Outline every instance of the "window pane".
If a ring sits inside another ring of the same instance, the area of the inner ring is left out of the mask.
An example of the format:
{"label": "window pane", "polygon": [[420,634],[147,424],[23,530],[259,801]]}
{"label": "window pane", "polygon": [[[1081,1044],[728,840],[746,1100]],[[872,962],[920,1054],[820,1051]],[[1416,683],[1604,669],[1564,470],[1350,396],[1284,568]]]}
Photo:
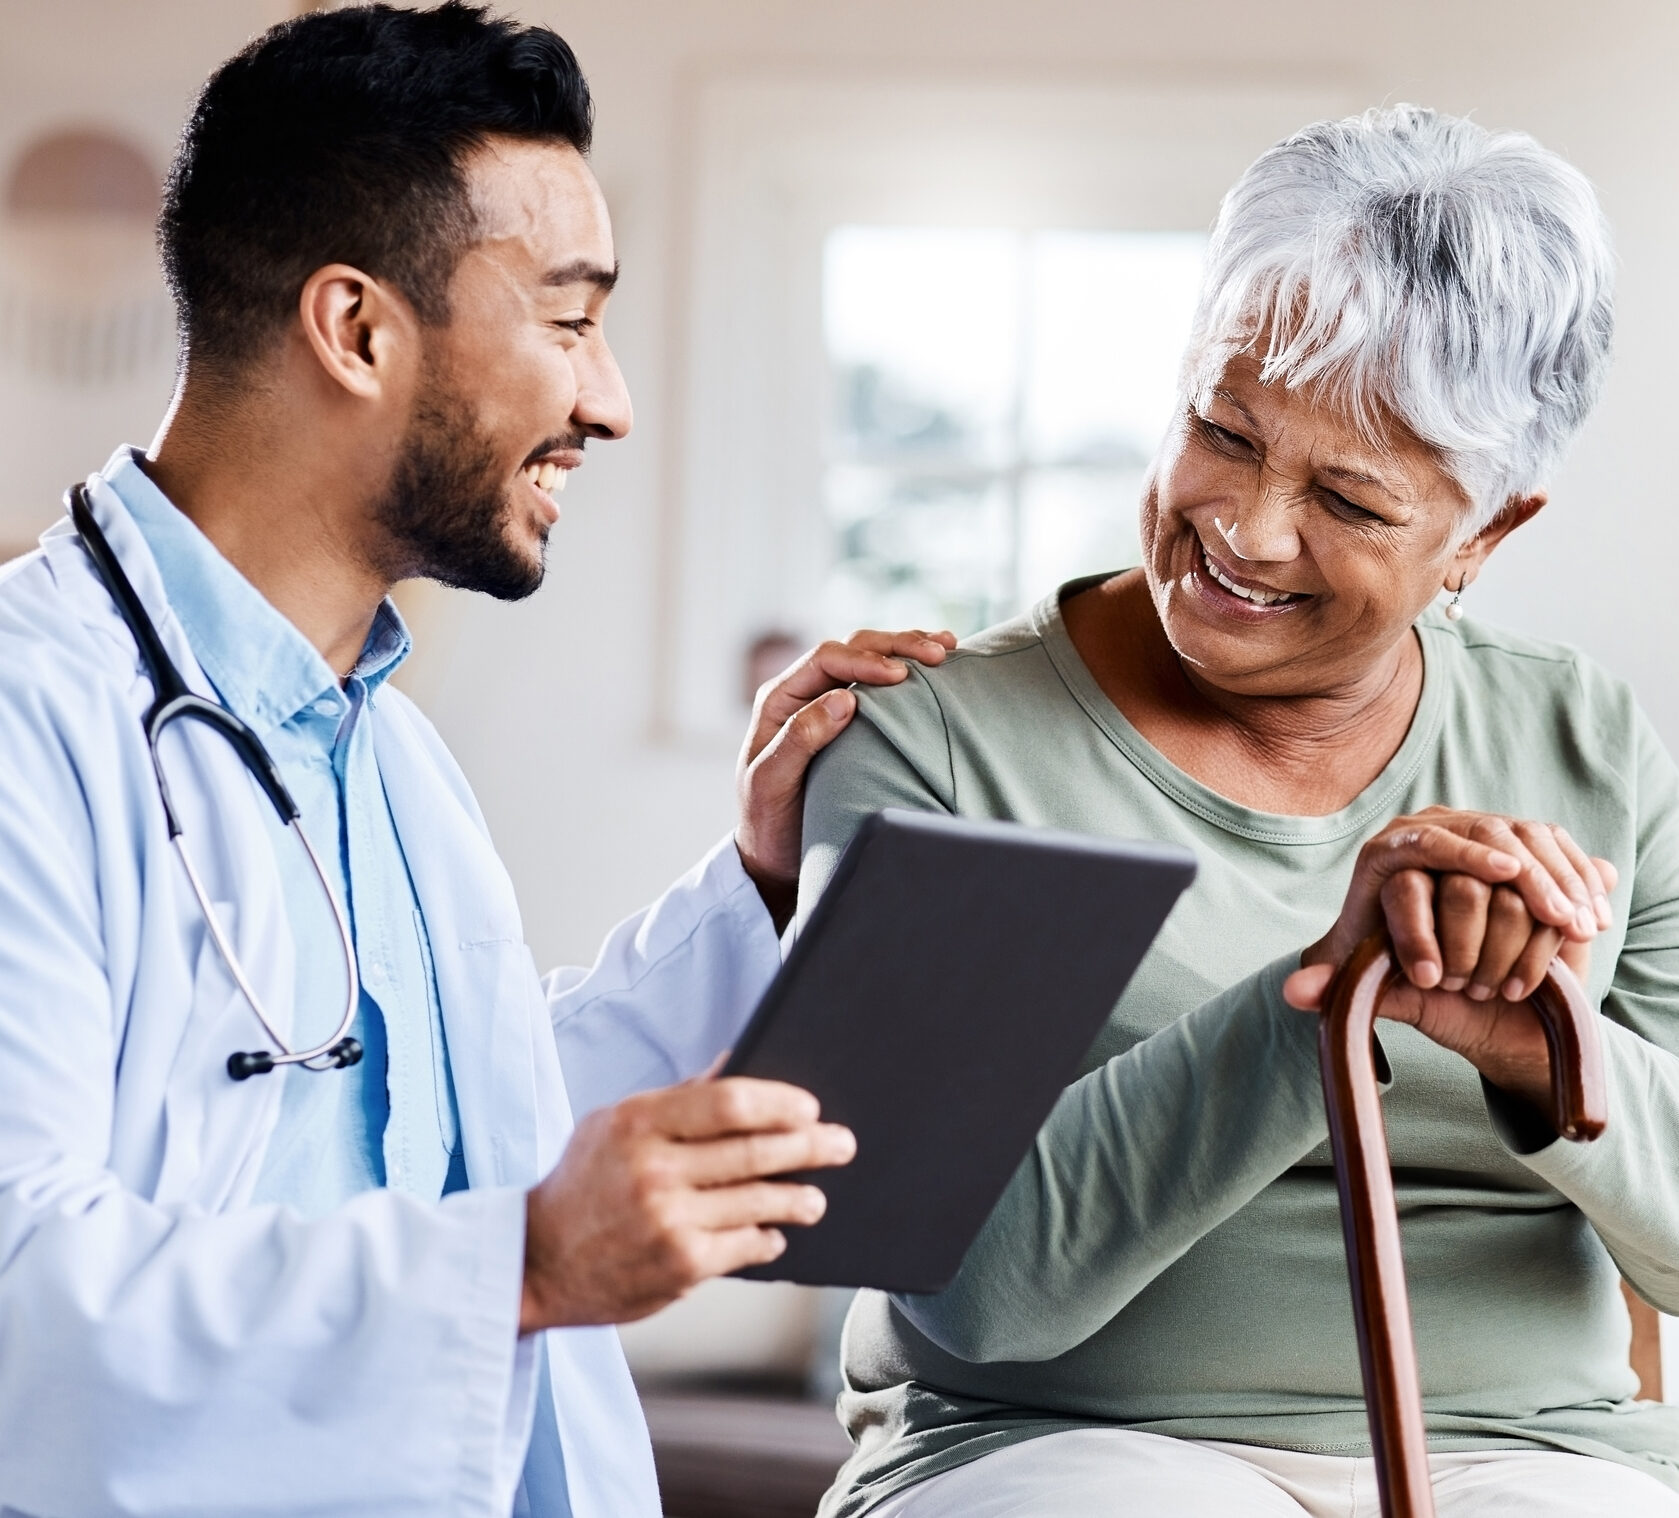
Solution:
{"label": "window pane", "polygon": [[1144,470],[1070,467],[1029,471],[1023,481],[1017,593],[1020,606],[1031,605],[1065,582],[1082,575],[1120,570],[1140,563],[1137,525]]}
{"label": "window pane", "polygon": [[1178,366],[1191,320],[1205,244],[1201,234],[876,228],[851,226],[833,231],[825,248],[825,329],[834,401],[828,438],[827,517],[833,532],[833,566],[821,607],[828,632],[856,626],[942,625],[964,634],[1009,615],[1074,576],[1137,563],[1137,505],[1144,471],[1174,411]]}
{"label": "window pane", "polygon": [[1030,261],[1030,341],[1025,392],[1025,452],[1035,461],[1147,465],[1172,416],[1178,368],[1190,329],[1206,241],[1202,234],[1052,231],[1033,237]]}
{"label": "window pane", "polygon": [[856,627],[951,627],[966,634],[1005,614],[1012,601],[1012,536],[1008,497],[1000,482],[989,476],[912,475],[880,468],[841,466],[830,469],[828,480],[829,517],[835,529],[836,562],[825,589],[823,612],[826,629],[843,634]]}
{"label": "window pane", "polygon": [[826,337],[837,409],[835,442],[843,455],[870,457],[901,455],[1003,463],[1014,443],[1012,421],[1018,384],[1022,238],[1008,231],[846,227],[831,233],[826,246],[824,289]]}

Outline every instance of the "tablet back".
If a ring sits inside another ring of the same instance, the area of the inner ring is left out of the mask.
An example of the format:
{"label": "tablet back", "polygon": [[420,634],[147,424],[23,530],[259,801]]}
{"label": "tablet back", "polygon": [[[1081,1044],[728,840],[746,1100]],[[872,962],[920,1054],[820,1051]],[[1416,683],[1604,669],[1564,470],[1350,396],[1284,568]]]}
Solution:
{"label": "tablet back", "polygon": [[849,1167],[806,1175],[829,1197],[825,1218],[809,1229],[787,1228],[788,1248],[776,1262],[740,1272],[748,1277],[926,1292],[946,1285],[1195,869],[1193,856],[1181,849],[929,814],[885,811],[861,828],[722,1073],[784,1080],[815,1092],[827,1119],[848,1124],[858,1136],[858,1155]]}

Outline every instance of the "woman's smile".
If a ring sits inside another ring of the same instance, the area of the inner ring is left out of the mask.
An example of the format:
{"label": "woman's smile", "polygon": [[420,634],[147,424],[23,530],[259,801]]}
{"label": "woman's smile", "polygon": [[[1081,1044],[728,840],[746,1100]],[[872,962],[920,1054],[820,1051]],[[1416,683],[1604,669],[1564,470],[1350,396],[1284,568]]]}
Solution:
{"label": "woman's smile", "polygon": [[1205,543],[1197,540],[1196,560],[1187,578],[1204,603],[1220,614],[1252,622],[1263,622],[1291,612],[1314,598],[1309,594],[1282,590],[1236,570],[1214,556]]}

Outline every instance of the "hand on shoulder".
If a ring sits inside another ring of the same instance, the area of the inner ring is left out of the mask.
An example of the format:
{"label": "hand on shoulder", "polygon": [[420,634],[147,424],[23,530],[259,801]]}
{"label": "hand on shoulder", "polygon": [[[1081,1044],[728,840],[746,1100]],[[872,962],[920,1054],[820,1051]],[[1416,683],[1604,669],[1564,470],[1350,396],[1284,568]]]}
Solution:
{"label": "hand on shoulder", "polygon": [[734,837],[745,869],[760,891],[779,931],[791,917],[796,900],[801,851],[804,781],[812,759],[844,730],[856,712],[856,698],[847,687],[853,684],[894,685],[908,677],[908,659],[931,667],[939,664],[958,641],[950,631],[928,633],[918,629],[900,632],[859,631],[843,642],[830,641],[817,646],[757,691],[750,728],[736,767],[740,820]]}

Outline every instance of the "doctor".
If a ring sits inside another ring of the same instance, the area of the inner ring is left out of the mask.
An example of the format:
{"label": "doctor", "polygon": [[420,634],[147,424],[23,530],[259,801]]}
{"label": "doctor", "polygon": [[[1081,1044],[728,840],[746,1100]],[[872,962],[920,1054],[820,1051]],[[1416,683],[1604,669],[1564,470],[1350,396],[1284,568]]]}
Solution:
{"label": "doctor", "polygon": [[[782,1227],[818,1217],[821,1192],[765,1178],[848,1160],[853,1142],[802,1092],[764,1082],[704,1080],[778,963],[777,925],[792,903],[803,767],[854,709],[845,682],[901,680],[904,656],[937,662],[948,639],[870,635],[820,649],[763,693],[741,766],[741,827],[653,907],[612,935],[593,970],[536,975],[510,888],[466,783],[426,720],[387,683],[409,643],[386,592],[417,575],[515,600],[538,587],[557,492],[590,443],[626,434],[631,407],[600,327],[616,271],[607,213],[587,165],[590,98],[571,53],[557,37],[453,4],[431,12],[356,9],[310,15],[272,30],[212,77],[187,128],[170,179],[159,235],[184,334],[179,388],[150,452],[122,449],[87,484],[88,522],[62,522],[0,578],[0,1512],[68,1518],[107,1514],[554,1515],[655,1518],[660,1509],[642,1420],[611,1324],[651,1312],[703,1279],[779,1253]],[[168,727],[157,746],[202,901],[171,841],[142,721],[154,700],[152,669],[90,553],[103,539],[186,687],[241,718],[272,757],[320,863],[319,877],[232,745],[201,721]],[[235,1081],[227,1061],[242,1050],[275,1068]],[[283,1055],[326,1042],[341,1055],[303,1067]]]}

